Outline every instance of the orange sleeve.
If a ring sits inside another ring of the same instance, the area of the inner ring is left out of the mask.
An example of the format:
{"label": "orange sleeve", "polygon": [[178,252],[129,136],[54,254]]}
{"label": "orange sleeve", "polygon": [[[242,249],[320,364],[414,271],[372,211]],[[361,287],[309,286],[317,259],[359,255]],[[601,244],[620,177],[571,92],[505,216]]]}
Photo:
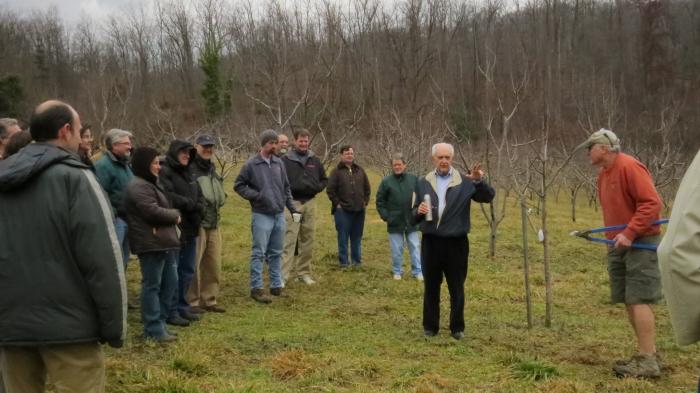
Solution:
{"label": "orange sleeve", "polygon": [[630,240],[634,240],[641,234],[649,233],[653,222],[658,219],[662,207],[662,203],[653,183],[651,175],[645,166],[639,162],[635,162],[634,165],[629,165],[625,167],[624,173],[626,184],[629,195],[636,205],[635,211],[626,229],[621,232]]}

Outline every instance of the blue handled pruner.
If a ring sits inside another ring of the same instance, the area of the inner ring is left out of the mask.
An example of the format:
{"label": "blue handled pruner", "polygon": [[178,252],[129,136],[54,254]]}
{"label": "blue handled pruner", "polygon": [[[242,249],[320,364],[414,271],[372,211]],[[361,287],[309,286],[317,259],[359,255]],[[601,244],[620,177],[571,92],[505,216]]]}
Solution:
{"label": "blue handled pruner", "polygon": [[[603,238],[591,237],[590,234],[621,230],[626,228],[628,224],[623,224],[619,225],[597,228],[581,231],[574,231],[570,233],[571,236],[575,236],[583,238],[589,241],[604,243],[610,245],[614,245],[615,241]],[[631,248],[644,249],[656,251],[657,245],[653,244],[637,243],[632,243]],[[669,219],[662,219],[652,223],[652,225],[660,225],[668,223]]]}

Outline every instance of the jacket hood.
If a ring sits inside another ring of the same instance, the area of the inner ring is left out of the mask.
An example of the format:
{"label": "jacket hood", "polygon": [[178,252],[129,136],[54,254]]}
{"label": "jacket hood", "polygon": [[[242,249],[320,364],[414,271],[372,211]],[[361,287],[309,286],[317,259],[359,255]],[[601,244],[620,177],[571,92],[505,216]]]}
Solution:
{"label": "jacket hood", "polygon": [[186,141],[182,140],[175,140],[171,142],[166,158],[166,163],[173,169],[179,171],[183,170],[187,168],[187,166],[182,165],[177,158],[178,152],[184,149],[188,150],[190,155],[189,163],[192,163],[196,154],[196,150],[192,144]]}
{"label": "jacket hood", "polygon": [[9,158],[0,162],[0,192],[8,191],[19,188],[45,170],[53,165],[61,163],[80,168],[88,169],[87,165],[81,162],[76,153],[72,153],[64,149],[49,143],[31,143]]}

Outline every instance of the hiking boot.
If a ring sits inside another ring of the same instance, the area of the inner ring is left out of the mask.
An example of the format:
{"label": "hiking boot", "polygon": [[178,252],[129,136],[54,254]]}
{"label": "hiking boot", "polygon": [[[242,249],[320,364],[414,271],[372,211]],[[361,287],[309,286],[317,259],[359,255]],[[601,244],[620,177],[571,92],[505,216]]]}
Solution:
{"label": "hiking boot", "polygon": [[633,356],[627,364],[617,364],[613,366],[613,370],[618,376],[623,377],[646,378],[658,378],[661,374],[659,366],[655,354],[639,354],[634,356]]}
{"label": "hiking boot", "polygon": [[185,327],[189,326],[190,324],[189,320],[183,318],[178,315],[177,315],[167,318],[166,323],[171,325]]}
{"label": "hiking boot", "polygon": [[204,309],[209,312],[220,313],[225,313],[226,311],[224,308],[215,304],[214,305],[204,306]]}
{"label": "hiking boot", "polygon": [[194,313],[190,311],[181,311],[180,314],[181,317],[191,322],[195,321],[199,321],[201,319],[200,315]]}
{"label": "hiking boot", "polygon": [[[613,364],[615,366],[624,365],[628,365],[633,361],[634,357],[634,356],[629,358],[616,360]],[[663,369],[662,365],[663,355],[662,353],[657,351],[654,354],[655,357],[660,369]]]}
{"label": "hiking boot", "polygon": [[271,298],[266,294],[262,288],[256,288],[251,290],[251,298],[258,302],[262,303],[267,304],[271,303]]}
{"label": "hiking boot", "polygon": [[307,285],[312,285],[316,283],[316,281],[309,275],[306,274],[301,276],[298,279],[299,282],[302,282]]}
{"label": "hiking boot", "polygon": [[271,288],[270,290],[270,294],[274,296],[281,297],[288,297],[288,294],[282,289],[284,288]]}

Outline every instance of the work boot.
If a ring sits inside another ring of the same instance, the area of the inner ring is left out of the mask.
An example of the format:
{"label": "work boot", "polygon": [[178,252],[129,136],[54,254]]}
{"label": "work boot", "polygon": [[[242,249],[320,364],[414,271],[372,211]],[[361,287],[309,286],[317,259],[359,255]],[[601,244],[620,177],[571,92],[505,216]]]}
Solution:
{"label": "work boot", "polygon": [[270,294],[274,296],[280,297],[284,297],[284,298],[288,297],[288,294],[281,287],[279,288],[271,288],[270,290]]}
{"label": "work boot", "polygon": [[191,322],[195,321],[199,321],[201,318],[199,314],[194,313],[190,311],[185,310],[180,312],[180,316],[185,319]]}
{"label": "work boot", "polygon": [[191,306],[189,311],[192,313],[199,314],[203,314],[207,311],[205,309],[199,306]]}
{"label": "work boot", "polygon": [[640,354],[633,356],[627,364],[616,364],[613,368],[614,372],[621,377],[648,378],[656,378],[660,377],[661,373],[655,354]]}
{"label": "work boot", "polygon": [[186,319],[185,319],[178,315],[174,315],[166,319],[166,323],[170,325],[185,327],[189,326],[190,325],[190,321]]}
{"label": "work boot", "polygon": [[209,312],[220,313],[225,313],[226,311],[224,308],[215,304],[214,305],[204,306],[204,309]]}
{"label": "work boot", "polygon": [[271,303],[271,298],[266,294],[262,288],[255,288],[251,290],[251,298],[258,302],[262,303],[267,304]]}

